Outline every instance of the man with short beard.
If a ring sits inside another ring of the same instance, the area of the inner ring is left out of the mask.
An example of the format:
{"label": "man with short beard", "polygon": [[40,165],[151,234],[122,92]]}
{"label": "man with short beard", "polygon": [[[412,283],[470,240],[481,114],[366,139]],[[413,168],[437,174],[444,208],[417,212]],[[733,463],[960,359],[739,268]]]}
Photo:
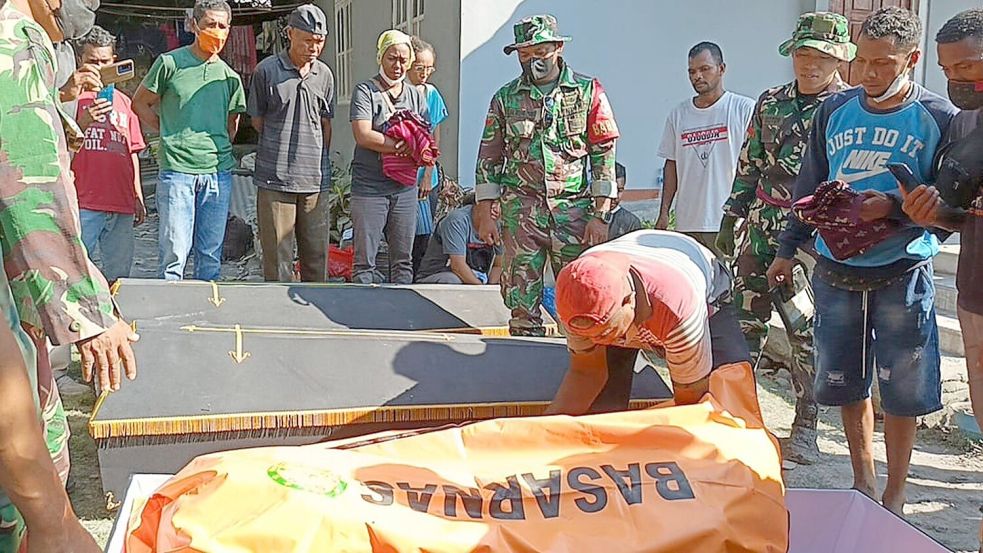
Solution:
{"label": "man with short beard", "polygon": [[696,95],[678,104],[667,117],[658,155],[665,159],[663,194],[656,229],[668,229],[671,211],[675,203],[675,229],[693,238],[719,256],[716,243],[722,216],[721,208],[730,192],[755,102],[750,98],[725,90],[723,81],[727,69],[720,46],[711,42],[701,42],[690,49],[688,56],[688,76]]}
{"label": "man with short beard", "polygon": [[[477,203],[472,213],[479,238],[489,245],[499,242],[499,229],[492,215],[492,205],[500,201],[504,250],[501,287],[505,305],[511,309],[510,334],[541,337],[546,333],[540,310],[543,296],[543,277],[548,262],[556,275],[588,246],[605,242],[612,217],[611,199],[618,197],[615,181],[615,142],[619,135],[607,97],[599,80],[573,71],[562,56],[564,43],[571,38],[559,35],[556,19],[550,15],[538,15],[521,20],[514,25],[515,42],[504,48],[507,55],[517,51],[522,75],[497,91],[491,102],[478,155],[475,192]],[[586,178],[586,163],[590,162],[592,180]]]}
{"label": "man with short beard", "polygon": [[[857,47],[850,42],[849,23],[843,15],[831,13],[809,13],[801,16],[793,36],[778,48],[782,55],[791,57],[795,78],[792,82],[764,91],[755,106],[748,138],[743,148],[731,195],[726,204],[717,246],[724,255],[732,257],[737,249],[734,302],[753,359],[760,359],[768,331],[768,324],[772,314],[772,294],[769,289],[766,274],[778,248],[778,237],[791,206],[792,186],[799,171],[813,117],[819,105],[832,94],[847,88],[838,72],[839,63],[852,61]],[[795,415],[789,438],[782,441],[784,458],[800,464],[814,463],[818,454],[816,436],[818,411],[812,393],[814,373],[811,318],[799,327],[786,329],[792,352],[790,372],[796,399]],[[735,248],[735,226],[738,219],[745,219],[746,234],[739,249]]]}
{"label": "man with short beard", "polygon": [[[935,310],[932,259],[939,251],[938,239],[904,215],[896,181],[886,163],[904,163],[921,183],[933,179],[935,154],[957,110],[951,103],[911,81],[910,74],[920,59],[921,23],[917,14],[895,7],[878,10],[865,20],[858,38],[854,69],[861,77],[863,86],[835,94],[822,103],[815,114],[801,171],[796,181],[793,201],[813,194],[823,181],[841,181],[863,196],[858,218],[873,225],[896,225],[898,230],[853,256],[839,260],[821,235],[816,239],[817,263],[812,280],[816,309],[814,329],[816,372],[814,395],[818,404],[840,407],[853,468],[853,488],[873,497],[878,493],[873,453],[874,416],[869,392],[876,374],[883,412],[889,477],[881,499],[886,509],[903,516],[905,488],[918,417],[941,409],[940,356]],[[790,215],[774,262],[767,273],[771,287],[790,283],[795,251],[812,236],[814,229]]]}

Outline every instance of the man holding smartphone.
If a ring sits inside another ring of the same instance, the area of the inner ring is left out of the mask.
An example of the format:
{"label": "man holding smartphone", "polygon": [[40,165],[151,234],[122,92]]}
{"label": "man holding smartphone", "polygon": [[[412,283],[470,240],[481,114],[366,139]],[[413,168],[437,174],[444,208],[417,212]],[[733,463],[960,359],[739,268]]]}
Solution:
{"label": "man holding smartphone", "polygon": [[[139,120],[132,110],[130,98],[111,84],[98,92],[86,91],[79,96],[77,119],[84,123],[85,133],[82,147],[73,159],[72,166],[76,179],[83,242],[90,257],[98,251],[100,255],[100,267],[109,283],[130,275],[134,249],[134,236],[133,227],[142,223],[146,214],[141,185],[138,153],[145,148]],[[115,38],[103,28],[96,26],[77,43],[81,63],[98,68],[109,67],[116,61],[114,48]]]}
{"label": "man holding smartphone", "polygon": [[[817,404],[839,407],[850,451],[854,489],[875,498],[895,514],[903,515],[906,483],[918,417],[941,409],[940,354],[934,304],[933,256],[939,252],[937,237],[912,223],[903,213],[896,180],[887,163],[903,163],[923,182],[932,179],[934,157],[957,110],[951,103],[913,82],[910,76],[921,56],[922,26],[917,14],[893,6],[876,11],[867,18],[856,41],[855,71],[864,77],[860,87],[834,94],[817,107],[792,201],[813,194],[822,181],[842,181],[864,197],[858,216],[866,222],[889,218],[901,229],[852,257],[838,260],[821,234],[815,242],[819,257],[812,280],[816,311],[814,330],[816,376],[813,393]],[[790,282],[795,250],[813,235],[814,229],[791,215],[780,237],[776,258],[766,273],[771,286]],[[881,397],[888,477],[882,493],[878,494],[873,449],[874,416],[870,396],[872,382],[876,376]]]}

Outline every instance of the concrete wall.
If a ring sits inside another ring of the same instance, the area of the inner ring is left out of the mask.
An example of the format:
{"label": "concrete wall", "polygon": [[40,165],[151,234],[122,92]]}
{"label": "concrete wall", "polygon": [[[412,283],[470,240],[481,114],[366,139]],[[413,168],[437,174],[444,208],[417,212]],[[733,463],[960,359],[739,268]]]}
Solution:
{"label": "concrete wall", "polygon": [[941,95],[946,96],[946,79],[938,65],[938,59],[934,37],[943,24],[952,16],[966,9],[983,7],[983,0],[927,0],[926,5],[922,7],[921,13],[925,26],[925,44],[922,68],[924,79],[923,84],[928,88]]}
{"label": "concrete wall", "polygon": [[460,27],[462,3],[472,0],[427,0],[425,17],[422,23],[421,37],[433,45],[437,53],[436,71],[430,80],[442,93],[448,108],[449,116],[439,127],[441,144],[441,161],[448,175],[456,177],[458,173],[459,124],[460,118],[460,60],[461,38]]}
{"label": "concrete wall", "polygon": [[[432,44],[437,52],[437,71],[431,80],[441,91],[448,105],[450,116],[441,127],[442,148],[447,154],[442,158],[450,175],[456,175],[457,132],[459,83],[458,63],[460,44],[459,24],[461,0],[428,0],[421,30],[422,37]],[[376,57],[376,41],[382,32],[392,27],[391,0],[354,0],[352,4],[353,44],[353,84],[372,77],[378,72]],[[333,127],[332,151],[346,163],[350,161],[354,146],[354,141],[349,120],[349,103],[338,104]],[[317,4],[329,15],[331,34],[321,59],[334,69],[336,57],[334,0],[318,0]]]}
{"label": "concrete wall", "polygon": [[663,162],[655,156],[666,116],[673,106],[693,95],[686,73],[686,53],[691,46],[702,40],[712,40],[721,45],[729,70],[724,84],[732,91],[755,97],[767,87],[792,79],[790,62],[777,53],[777,46],[789,36],[800,13],[816,9],[816,0],[745,0],[653,1],[643,0],[567,0],[561,3],[544,0],[461,0],[461,91],[460,160],[462,184],[474,185],[473,167],[485,114],[490,98],[497,88],[520,73],[515,56],[505,57],[501,48],[512,41],[512,22],[527,15],[548,12],[557,16],[562,33],[574,38],[566,47],[565,56],[575,70],[598,77],[607,90],[623,135],[619,145],[619,159],[629,171],[629,187],[655,187]]}

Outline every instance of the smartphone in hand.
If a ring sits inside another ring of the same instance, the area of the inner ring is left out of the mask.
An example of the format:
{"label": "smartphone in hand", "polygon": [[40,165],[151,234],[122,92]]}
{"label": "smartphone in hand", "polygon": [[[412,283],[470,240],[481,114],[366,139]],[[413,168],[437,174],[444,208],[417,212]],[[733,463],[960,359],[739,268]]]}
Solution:
{"label": "smartphone in hand", "polygon": [[100,76],[103,86],[126,81],[132,79],[135,75],[134,63],[132,59],[128,59],[104,66],[99,69]]}
{"label": "smartphone in hand", "polygon": [[112,104],[114,98],[115,86],[114,84],[110,84],[103,87],[98,93],[96,97],[98,99],[103,99],[107,101]]}
{"label": "smartphone in hand", "polygon": [[920,184],[909,167],[902,163],[893,162],[886,165],[888,169],[899,182],[906,193],[910,193],[920,185]]}

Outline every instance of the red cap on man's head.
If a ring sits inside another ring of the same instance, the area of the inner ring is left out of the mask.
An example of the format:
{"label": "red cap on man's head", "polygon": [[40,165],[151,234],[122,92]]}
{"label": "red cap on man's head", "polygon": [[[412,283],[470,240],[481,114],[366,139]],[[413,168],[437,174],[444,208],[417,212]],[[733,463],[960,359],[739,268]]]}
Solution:
{"label": "red cap on man's head", "polygon": [[558,275],[556,281],[556,307],[558,316],[566,326],[575,318],[586,318],[596,324],[605,324],[623,302],[626,295],[626,284],[629,273],[630,261],[627,255],[611,252],[599,254],[583,256],[568,264]]}

